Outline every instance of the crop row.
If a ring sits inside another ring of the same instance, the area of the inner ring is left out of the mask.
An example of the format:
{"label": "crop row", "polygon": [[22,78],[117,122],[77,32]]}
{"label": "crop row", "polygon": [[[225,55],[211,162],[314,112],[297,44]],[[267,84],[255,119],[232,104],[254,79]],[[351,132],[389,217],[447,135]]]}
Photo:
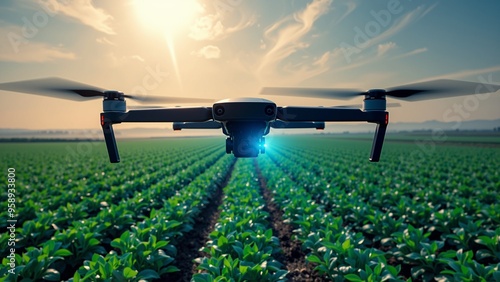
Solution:
{"label": "crop row", "polygon": [[363,239],[361,234],[352,232],[349,227],[344,226],[342,218],[334,216],[330,213],[325,211],[323,206],[315,202],[307,190],[290,179],[288,175],[280,169],[276,169],[276,165],[269,157],[263,157],[258,159],[258,164],[269,189],[273,192],[275,202],[283,211],[284,220],[295,227],[295,236],[309,252],[308,261],[318,264],[315,270],[324,275],[329,279],[336,281],[342,281],[346,278],[359,279],[367,281],[378,281],[372,279],[384,276],[387,280],[398,281],[399,268],[388,265],[387,261],[382,252],[374,249],[368,249],[363,246]]}
{"label": "crop row", "polygon": [[[190,151],[184,151],[181,147],[150,156],[145,155],[139,160],[125,162],[115,166],[107,163],[103,164],[95,156],[89,159],[87,164],[69,162],[71,163],[62,162],[60,154],[58,159],[53,160],[58,154],[47,156],[43,153],[35,154],[28,160],[40,163],[46,162],[51,165],[39,165],[35,167],[28,164],[10,164],[10,167],[17,167],[16,174],[17,187],[16,192],[19,198],[16,204],[17,224],[21,225],[26,221],[36,218],[38,213],[53,212],[58,213],[65,212],[61,207],[80,210],[80,207],[68,207],[85,200],[85,206],[90,208],[99,207],[98,203],[109,202],[114,199],[121,200],[120,193],[124,191],[133,191],[141,189],[188,166],[196,160],[191,155],[209,151],[213,152],[219,148],[210,148],[208,143],[196,147],[186,149]],[[0,218],[7,218],[7,210],[2,210]],[[0,227],[5,227],[6,221],[1,221]],[[2,198],[6,198],[7,194],[2,194]],[[95,212],[89,209],[89,213]],[[5,159],[10,161],[10,157]]]}
{"label": "crop row", "polygon": [[224,199],[221,209],[220,217],[203,250],[206,256],[196,260],[202,273],[194,274],[192,281],[282,281],[288,272],[282,269],[282,264],[274,258],[281,251],[278,238],[274,236],[268,220],[269,214],[264,210],[265,202],[260,192],[260,188],[255,169],[250,159],[239,159],[236,164],[231,178],[224,190]]}
{"label": "crop row", "polygon": [[[304,187],[314,200],[333,215],[342,219],[343,224],[362,238],[362,248],[375,248],[383,252],[388,261],[395,265],[402,266],[402,274],[407,277],[421,278],[426,280],[445,275],[461,280],[468,276],[487,277],[498,274],[500,254],[499,238],[500,230],[494,218],[484,219],[484,213],[489,208],[498,211],[498,205],[476,202],[482,213],[478,211],[479,215],[465,213],[466,207],[455,205],[468,201],[463,199],[463,195],[448,195],[447,203],[432,202],[431,198],[436,200],[445,191],[419,188],[421,179],[426,185],[430,185],[427,178],[416,175],[412,181],[414,188],[394,185],[382,182],[384,176],[380,177],[380,173],[387,173],[391,171],[377,171],[377,166],[369,166],[350,160],[348,165],[342,164],[343,159],[337,150],[327,151],[323,148],[306,152],[284,146],[275,150],[268,150],[268,155],[275,161],[275,165],[281,167],[298,186]],[[419,192],[411,197],[412,190],[434,196],[420,199]],[[449,268],[461,260],[463,268]],[[486,190],[482,193],[497,193]],[[398,173],[391,178],[398,179]],[[323,153],[320,159],[319,152]]]}
{"label": "crop row", "polygon": [[[54,236],[48,241],[38,240],[42,243],[39,248],[34,245],[21,255],[16,255],[16,261],[19,268],[15,271],[21,277],[34,279],[47,276],[53,280],[58,277],[59,273],[70,273],[81,265],[84,260],[91,259],[94,254],[104,254],[112,248],[110,244],[112,240],[118,237],[140,218],[149,216],[152,209],[161,207],[167,203],[169,198],[216,162],[222,155],[222,151],[217,154],[211,154],[204,158],[198,158],[197,162],[186,168],[176,175],[164,179],[142,191],[137,191],[132,198],[125,198],[116,205],[112,204],[102,207],[101,211],[95,216],[78,221],[73,221],[70,227],[64,230],[57,230]],[[52,261],[51,256],[61,256],[57,251],[66,256],[64,260]],[[29,234],[26,236],[35,240],[45,234]]]}
{"label": "crop row", "polygon": [[175,246],[181,241],[186,233],[192,230],[194,220],[208,203],[229,173],[230,167],[234,160],[229,157],[225,156],[199,176],[191,183],[166,200],[163,207],[152,211],[148,217],[132,226],[111,242],[112,250],[105,256],[94,254],[91,259],[85,261],[83,266],[74,274],[73,281],[134,281],[158,279],[179,270],[175,265],[175,259],[177,251]]}
{"label": "crop row", "polygon": [[[436,210],[446,210],[463,209],[464,213],[476,220],[485,220],[484,225],[491,227],[500,226],[500,203],[496,200],[500,195],[500,173],[497,168],[500,164],[500,156],[499,151],[491,148],[469,148],[465,150],[461,147],[441,146],[436,148],[434,154],[427,157],[424,162],[415,162],[405,158],[420,147],[406,144],[391,144],[386,149],[383,161],[377,165],[366,162],[359,153],[360,150],[348,152],[345,147],[335,149],[319,146],[331,142],[331,138],[324,138],[306,149],[300,143],[275,149],[292,161],[300,161],[301,166],[325,180],[329,185],[347,192],[353,192],[363,201],[369,201],[381,209],[385,209],[401,205],[401,199],[412,202],[417,205],[427,205]],[[357,142],[353,141],[347,145],[352,150],[356,148]],[[381,193],[373,194],[373,190],[381,190]],[[382,199],[376,198],[382,194]],[[345,145],[341,143],[336,145]]]}
{"label": "crop row", "polygon": [[[365,221],[373,221],[372,216],[377,215],[390,214],[394,219],[418,228],[422,227],[433,233],[433,237],[445,237],[453,234],[453,230],[471,222],[475,224],[477,228],[490,228],[496,226],[494,217],[484,218],[485,209],[488,205],[480,205],[476,213],[467,213],[462,206],[456,206],[449,208],[443,205],[455,205],[459,202],[467,200],[455,195],[444,200],[442,195],[435,191],[425,192],[435,196],[422,198],[417,195],[410,195],[404,191],[409,188],[388,187],[383,184],[375,183],[369,179],[352,180],[341,185],[330,181],[322,175],[318,175],[311,171],[309,164],[312,160],[297,153],[291,154],[270,155],[286,170],[300,185],[304,185],[317,201],[322,203],[328,210],[332,210],[337,215],[345,215],[344,220],[352,225],[357,231],[362,231],[366,228]],[[345,178],[350,178],[339,170],[337,174]]]}
{"label": "crop row", "polygon": [[[37,217],[33,220],[26,221],[21,227],[16,229],[16,248],[22,251],[25,247],[35,246],[49,239],[55,232],[64,230],[73,223],[83,219],[101,218],[106,219],[110,217],[109,210],[118,210],[113,213],[119,213],[122,208],[130,205],[145,204],[144,199],[154,203],[155,198],[145,198],[144,193],[156,187],[161,188],[171,184],[178,185],[184,183],[194,176],[185,173],[190,170],[195,173],[199,170],[201,166],[213,163],[222,153],[210,155],[202,159],[202,151],[196,154],[193,154],[191,158],[180,161],[176,164],[175,174],[169,175],[165,175],[149,183],[133,182],[126,183],[110,190],[84,199],[79,203],[72,205],[68,204],[59,208],[56,212],[45,211],[37,213]],[[2,234],[0,245],[7,246],[8,234]],[[198,169],[193,171],[193,167]],[[194,164],[199,162],[198,166]],[[3,250],[7,251],[7,247]]]}

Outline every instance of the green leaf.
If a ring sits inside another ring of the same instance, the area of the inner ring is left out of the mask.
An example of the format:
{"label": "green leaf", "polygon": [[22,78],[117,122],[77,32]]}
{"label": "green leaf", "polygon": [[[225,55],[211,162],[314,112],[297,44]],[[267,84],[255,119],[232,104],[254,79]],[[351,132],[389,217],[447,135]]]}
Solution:
{"label": "green leaf", "polygon": [[238,246],[233,245],[233,247],[232,245],[234,251],[237,253],[239,258],[243,258],[243,253],[244,253],[242,248]]}
{"label": "green leaf", "polygon": [[311,255],[307,257],[307,261],[316,263],[321,264],[322,262],[322,261],[318,256],[314,255]]}
{"label": "green leaf", "polygon": [[411,253],[406,255],[406,257],[412,260],[417,260],[422,258],[422,255],[421,255],[417,253],[413,252]]}
{"label": "green leaf", "polygon": [[249,267],[248,266],[240,265],[239,268],[240,273],[243,275],[246,273]]}
{"label": "green leaf", "polygon": [[54,256],[68,256],[72,255],[72,252],[68,251],[70,250],[64,249],[60,249],[56,251],[53,255]]}
{"label": "green leaf", "polygon": [[327,248],[331,249],[335,249],[336,247],[337,246],[333,243],[329,242],[321,242],[321,244]]}
{"label": "green leaf", "polygon": [[493,278],[494,278],[496,282],[500,282],[500,271],[495,271],[493,274]]}
{"label": "green leaf", "polygon": [[180,271],[180,269],[175,266],[171,265],[165,268],[160,271],[161,273],[162,274],[167,273],[171,273]]}
{"label": "green leaf", "polygon": [[60,274],[57,270],[53,269],[49,269],[47,270],[46,270],[43,276],[43,279],[50,281],[60,281]]}
{"label": "green leaf", "polygon": [[141,279],[145,280],[158,279],[160,278],[159,274],[155,271],[151,269],[145,269],[138,273],[138,274],[136,277],[136,279],[142,280]]}
{"label": "green leaf", "polygon": [[78,271],[76,271],[73,277],[73,282],[80,282],[81,278],[80,273],[79,275]]}
{"label": "green leaf", "polygon": [[350,243],[350,239],[347,239],[343,244],[342,242],[342,246],[343,250],[345,250],[349,249],[351,245]]}
{"label": "green leaf", "polygon": [[156,243],[155,247],[158,249],[158,248],[162,248],[168,245],[168,242],[166,241],[160,241]]}
{"label": "green leaf", "polygon": [[348,274],[344,276],[344,278],[350,281],[357,282],[363,282],[363,281],[358,275],[354,274]]}
{"label": "green leaf", "polygon": [[95,238],[91,238],[88,243],[90,247],[91,246],[94,246],[99,244],[100,243],[99,240],[98,240]]}
{"label": "green leaf", "polygon": [[122,244],[121,241],[121,239],[119,238],[117,238],[113,240],[110,244],[111,246],[115,248],[120,249]]}
{"label": "green leaf", "polygon": [[200,273],[202,274],[197,274],[193,275],[192,280],[194,282],[213,282],[214,280],[212,276],[207,273]]}
{"label": "green leaf", "polygon": [[123,269],[123,274],[125,278],[132,278],[136,277],[136,276],[138,272],[139,271],[134,270],[129,267],[125,267],[124,271]]}

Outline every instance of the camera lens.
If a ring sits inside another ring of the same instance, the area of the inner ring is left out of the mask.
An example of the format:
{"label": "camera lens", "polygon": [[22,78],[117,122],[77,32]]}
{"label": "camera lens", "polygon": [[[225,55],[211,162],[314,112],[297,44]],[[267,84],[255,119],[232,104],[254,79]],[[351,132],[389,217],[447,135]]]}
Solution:
{"label": "camera lens", "polygon": [[225,112],[224,107],[220,106],[216,106],[214,110],[215,114],[219,116],[223,115]]}

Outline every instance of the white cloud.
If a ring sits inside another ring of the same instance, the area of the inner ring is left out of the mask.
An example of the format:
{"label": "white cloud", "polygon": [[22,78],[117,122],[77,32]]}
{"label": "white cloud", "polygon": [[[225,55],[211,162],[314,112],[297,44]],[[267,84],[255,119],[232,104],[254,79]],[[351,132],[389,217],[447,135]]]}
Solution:
{"label": "white cloud", "polygon": [[[359,31],[357,31],[354,37],[354,46],[346,42],[342,42],[339,49],[343,52],[345,59],[348,63],[355,63],[360,60],[364,60],[361,54],[367,50],[371,51],[373,46],[377,46],[377,53],[381,56],[391,49],[391,45],[380,44],[380,43],[385,41],[392,37],[403,30],[411,24],[417,21],[434,9],[437,4],[435,4],[429,7],[422,5],[396,19],[393,24],[389,26],[386,30],[380,32],[370,37],[362,30],[358,26],[354,29]],[[352,66],[347,66],[348,68],[352,68]],[[419,50],[419,52],[423,52],[423,50]],[[407,54],[411,56],[415,54]],[[363,65],[363,63],[355,65]],[[360,39],[362,39],[360,43]]]}
{"label": "white cloud", "polygon": [[103,37],[99,37],[101,38],[96,38],[96,42],[100,43],[101,44],[106,44],[114,46],[115,46],[117,45],[108,39],[109,38]]}
{"label": "white cloud", "polygon": [[421,48],[419,48],[403,54],[401,54],[397,56],[393,57],[393,59],[399,59],[415,55],[425,52],[426,52],[429,50],[425,47]]}
{"label": "white cloud", "polygon": [[76,20],[101,32],[108,34],[115,34],[114,30],[109,24],[113,17],[101,9],[95,7],[92,0],[74,0],[70,1],[64,0],[37,0],[46,10],[49,10],[55,13],[60,13],[68,17]]}
{"label": "white cloud", "polygon": [[191,31],[189,35],[192,39],[200,41],[203,40],[213,40],[218,37],[222,35],[224,28],[221,21],[219,20],[217,15],[208,15],[203,17],[202,17],[196,21],[195,25],[191,26]]}
{"label": "white cloud", "polygon": [[[269,46],[269,50],[263,57],[257,69],[257,74],[261,77],[268,78],[270,74],[275,74],[279,64],[285,59],[300,50],[304,50],[310,46],[310,43],[304,42],[304,38],[312,29],[317,19],[328,12],[332,0],[314,0],[303,10],[288,16],[280,20],[265,30],[265,36],[269,43],[265,46]],[[299,77],[303,77],[303,80],[328,70],[326,62],[329,58],[329,55],[324,54],[320,59],[320,63],[310,65],[298,64],[288,64],[282,69],[287,71],[287,77],[290,77],[291,73],[297,73]]]}
{"label": "white cloud", "polygon": [[392,49],[394,49],[398,46],[393,42],[389,42],[384,44],[379,44],[377,48],[377,56],[380,57],[384,56],[386,53]]}
{"label": "white cloud", "polygon": [[259,48],[263,50],[266,49],[267,46],[263,40],[261,40],[260,43]]}
{"label": "white cloud", "polygon": [[225,38],[229,35],[236,32],[251,26],[257,21],[252,17],[250,18],[243,16],[240,20],[235,26],[225,27],[222,22],[223,20],[223,15],[218,13],[219,14],[212,14],[201,17],[196,22],[191,28],[190,32],[188,36],[193,39],[198,41],[209,40],[219,40]]}
{"label": "white cloud", "polygon": [[327,64],[329,60],[331,52],[325,52],[322,56],[315,60],[312,64],[314,66],[323,66]]}
{"label": "white cloud", "polygon": [[195,53],[197,56],[206,58],[207,59],[215,59],[220,58],[221,52],[220,48],[216,46],[210,45],[206,46],[205,46]]}
{"label": "white cloud", "polygon": [[420,6],[401,17],[396,20],[393,25],[383,32],[376,36],[368,40],[360,46],[355,47],[362,48],[366,48],[372,46],[389,38],[393,36],[401,31],[409,25],[414,22],[422,18],[434,8],[438,4],[435,4],[427,8],[424,5]]}
{"label": "white cloud", "polygon": [[118,54],[114,52],[110,52],[105,55],[113,67],[118,67],[131,66],[133,63],[135,67],[136,66],[138,62],[143,63],[145,62],[145,59],[139,55],[126,55]]}
{"label": "white cloud", "polygon": [[133,55],[132,57],[131,55],[131,58],[137,60],[141,62],[145,62],[144,58],[140,57],[142,56],[137,55]]}

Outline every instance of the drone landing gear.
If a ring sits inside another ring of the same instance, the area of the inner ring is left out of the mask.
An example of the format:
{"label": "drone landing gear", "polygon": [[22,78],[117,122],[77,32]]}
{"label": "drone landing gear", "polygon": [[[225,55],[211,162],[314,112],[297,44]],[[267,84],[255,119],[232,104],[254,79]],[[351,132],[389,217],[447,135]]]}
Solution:
{"label": "drone landing gear", "polygon": [[374,139],[372,144],[372,148],[370,156],[370,162],[378,162],[380,159],[383,144],[386,130],[387,126],[387,124],[377,124],[377,127],[375,133]]}
{"label": "drone landing gear", "polygon": [[113,123],[107,121],[105,116],[101,113],[101,123],[102,131],[104,134],[104,141],[106,141],[106,148],[108,149],[109,161],[112,163],[119,163],[120,161],[120,156],[118,153],[118,148],[116,145],[115,133],[113,131]]}
{"label": "drone landing gear", "polygon": [[106,145],[111,164],[112,163],[119,163],[120,159],[113,130],[112,123],[106,122],[103,121],[103,116],[101,116],[101,124],[103,131]]}
{"label": "drone landing gear", "polygon": [[226,154],[231,154],[233,150],[233,142],[231,138],[229,136],[226,140]]}

